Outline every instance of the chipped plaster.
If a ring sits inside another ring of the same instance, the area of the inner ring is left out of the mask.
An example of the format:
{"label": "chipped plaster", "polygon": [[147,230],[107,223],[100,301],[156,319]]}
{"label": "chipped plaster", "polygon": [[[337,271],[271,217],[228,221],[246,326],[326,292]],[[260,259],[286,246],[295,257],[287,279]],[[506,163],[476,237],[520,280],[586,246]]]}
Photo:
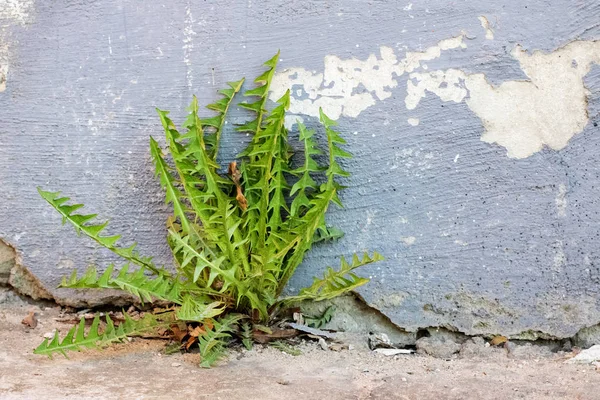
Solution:
{"label": "chipped plaster", "polygon": [[25,26],[32,21],[32,15],[34,8],[34,4],[33,0],[0,0],[0,93],[6,89],[6,85],[9,67],[10,54],[9,39],[9,28],[14,25],[21,26]]}
{"label": "chipped plaster", "polygon": [[270,99],[275,101],[281,97],[289,87],[293,89],[290,109],[291,113],[318,117],[320,106],[332,119],[337,119],[341,116],[356,118],[361,112],[392,95],[390,89],[398,86],[397,77],[411,72],[420,67],[423,62],[437,59],[446,51],[466,47],[463,35],[442,40],[436,45],[419,52],[406,52],[404,58],[399,60],[393,49],[382,45],[379,50],[380,56],[372,54],[364,61],[356,58],[342,59],[334,55],[327,55],[324,59],[324,72],[309,71],[303,68],[289,68],[276,74],[271,85]]}
{"label": "chipped plaster", "polygon": [[[444,51],[465,48],[464,35],[443,40],[421,52],[407,52],[400,61],[392,48],[381,45],[379,58],[372,53],[366,60],[340,58],[334,55],[325,56],[323,73],[295,67],[276,74],[271,89],[270,99],[276,100],[291,86],[295,91],[289,108],[292,113],[317,117],[320,106],[335,120],[341,116],[356,118],[361,112],[392,96],[391,89],[398,86],[398,77],[410,73],[406,89],[405,105],[408,110],[414,110],[428,93],[433,93],[445,102],[465,103],[480,119],[484,127],[481,141],[506,147],[508,157],[520,159],[531,156],[546,146],[554,150],[562,150],[576,133],[581,132],[588,122],[586,97],[588,92],[582,81],[592,64],[600,62],[600,42],[588,41],[576,41],[549,54],[537,50],[530,54],[517,45],[511,53],[529,79],[528,81],[506,81],[495,87],[484,74],[470,74],[458,69],[427,71],[423,62],[439,59]],[[494,39],[487,17],[480,16],[479,20],[486,31],[486,40]],[[412,126],[418,125],[418,118],[410,118],[406,121]]]}
{"label": "chipped plaster", "polygon": [[486,16],[479,16],[478,18],[482,26],[485,31],[485,36],[486,40],[493,40],[494,38],[494,33],[491,27],[490,28],[490,23]]}
{"label": "chipped plaster", "polygon": [[562,150],[574,135],[581,132],[588,122],[587,107],[588,90],[584,85],[583,78],[590,70],[592,63],[600,63],[600,41],[575,41],[549,54],[537,50],[530,54],[517,45],[512,54],[528,77],[528,81],[506,81],[497,86],[492,85],[483,74],[467,74],[460,70],[452,69],[411,74],[407,87],[406,107],[411,110],[416,108],[428,91],[438,96],[442,101],[465,102],[470,109],[480,118],[485,130],[480,139],[485,142],[497,144],[506,148],[508,156],[512,158],[526,158],[541,150],[545,145],[554,150]]}
{"label": "chipped plaster", "polygon": [[414,126],[418,126],[420,122],[421,121],[417,118],[408,118],[407,121],[409,125]]}

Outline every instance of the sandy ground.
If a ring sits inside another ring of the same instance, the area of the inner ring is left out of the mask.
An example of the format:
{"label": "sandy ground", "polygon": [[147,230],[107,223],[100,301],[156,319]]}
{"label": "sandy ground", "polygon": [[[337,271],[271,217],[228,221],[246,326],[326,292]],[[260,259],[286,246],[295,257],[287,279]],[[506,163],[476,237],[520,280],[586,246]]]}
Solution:
{"label": "sandy ground", "polygon": [[[564,360],[571,355],[532,347],[510,355],[503,349],[488,351],[485,356],[444,360],[417,355],[385,356],[368,351],[365,337],[348,337],[354,344],[353,349],[338,352],[322,350],[311,342],[300,346],[304,354],[294,357],[274,349],[257,346],[251,351],[235,351],[216,368],[208,370],[197,368],[198,356],[194,354],[162,355],[163,341],[137,339],[132,342],[117,345],[105,351],[89,351],[71,354],[69,360],[58,356],[53,359],[32,354],[32,349],[40,343],[44,334],[57,328],[64,333],[71,325],[55,322],[61,309],[50,304],[29,303],[0,288],[0,399],[188,399],[421,399],[600,399],[600,373],[594,366],[565,364]],[[39,322],[35,329],[27,328],[20,322],[29,310],[37,310]]]}

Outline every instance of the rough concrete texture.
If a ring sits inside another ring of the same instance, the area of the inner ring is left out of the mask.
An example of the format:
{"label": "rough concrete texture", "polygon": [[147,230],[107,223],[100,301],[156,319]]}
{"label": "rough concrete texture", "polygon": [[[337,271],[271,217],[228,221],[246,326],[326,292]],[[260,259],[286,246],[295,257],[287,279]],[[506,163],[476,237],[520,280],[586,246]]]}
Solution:
{"label": "rough concrete texture", "polygon": [[[293,84],[292,122],[299,117],[312,127],[318,105],[340,121],[340,129],[355,157],[345,165],[353,174],[343,195],[346,209],[333,211],[328,220],[347,233],[337,244],[316,247],[289,287],[293,292],[341,255],[368,249],[382,252],[387,260],[361,271],[373,280],[359,292],[365,300],[407,331],[439,326],[470,334],[497,334],[532,337],[573,337],[580,329],[599,323],[600,264],[596,241],[600,235],[600,217],[597,190],[600,186],[598,118],[600,107],[599,25],[600,3],[591,1],[543,0],[517,3],[509,0],[442,2],[291,1],[283,5],[273,1],[144,2],[122,1],[87,2],[0,0],[0,66],[7,75],[0,99],[0,236],[22,253],[22,265],[32,271],[57,300],[82,303],[111,300],[113,295],[84,295],[54,290],[61,276],[94,263],[104,268],[112,258],[60,224],[60,218],[38,197],[34,186],[63,191],[102,216],[112,216],[111,231],[140,242],[140,250],[169,265],[171,261],[165,241],[163,197],[153,176],[148,150],[148,135],[162,136],[153,106],[171,110],[179,122],[194,92],[205,105],[228,80],[258,75],[260,63],[281,48],[280,72],[273,93]],[[227,161],[243,147],[243,137],[226,133],[222,160]],[[237,109],[229,127],[245,115]]]}

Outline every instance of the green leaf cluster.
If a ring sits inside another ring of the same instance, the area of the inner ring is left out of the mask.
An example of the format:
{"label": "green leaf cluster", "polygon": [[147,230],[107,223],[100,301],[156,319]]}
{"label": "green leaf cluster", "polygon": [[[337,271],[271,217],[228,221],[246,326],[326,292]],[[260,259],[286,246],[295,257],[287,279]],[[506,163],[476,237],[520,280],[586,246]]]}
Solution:
{"label": "green leaf cluster", "polygon": [[65,356],[67,351],[78,351],[84,348],[88,348],[92,349],[105,346],[116,342],[120,342],[129,337],[145,335],[150,333],[162,326],[167,326],[172,320],[168,315],[162,314],[160,318],[148,313],[142,318],[138,320],[132,319],[127,313],[123,313],[125,321],[116,326],[107,314],[105,326],[101,328],[101,322],[99,314],[96,315],[86,336],[86,321],[84,317],[81,318],[79,324],[71,328],[64,338],[60,340],[58,331],[55,331],[52,340],[46,339],[33,351],[36,354],[46,355],[50,357],[55,353],[59,353]]}
{"label": "green leaf cluster", "polygon": [[[265,63],[265,71],[254,80],[255,87],[242,94],[248,99],[236,105],[251,112],[252,118],[234,130],[251,135],[248,145],[229,166],[227,174],[219,159],[220,140],[227,124],[228,112],[242,88],[245,79],[229,83],[218,101],[206,107],[216,114],[211,117],[201,117],[197,99],[193,97],[187,117],[180,129],[169,117],[169,112],[156,109],[164,130],[164,146],[151,136],[150,149],[157,176],[164,191],[166,203],[172,207],[173,214],[167,221],[167,237],[176,265],[175,272],[169,272],[138,253],[135,245],[120,246],[121,235],[105,234],[108,222],[96,222],[96,214],[78,214],[81,204],[72,204],[58,193],[39,190],[42,197],[62,215],[63,223],[70,222],[78,233],[82,233],[123,258],[127,263],[116,271],[112,264],[100,275],[94,267],[78,278],[76,272],[60,286],[71,288],[107,288],[124,290],[146,302],[161,300],[178,305],[176,316],[179,320],[201,322],[211,318],[215,326],[199,339],[204,366],[210,365],[219,358],[229,333],[237,330],[238,314],[249,316],[254,324],[267,323],[280,307],[295,301],[329,299],[355,289],[369,281],[353,272],[358,267],[382,259],[378,253],[360,259],[355,255],[351,264],[342,259],[339,271],[328,267],[324,275],[296,296],[281,298],[283,289],[315,242],[341,237],[341,231],[326,225],[325,215],[332,203],[342,207],[338,192],[344,187],[337,181],[350,175],[342,166],[342,159],[352,156],[342,148],[346,142],[335,129],[336,123],[320,111],[321,135],[327,146],[322,150],[317,143],[317,131],[298,123],[298,136],[302,150],[302,163],[293,166],[289,133],[284,123],[290,100],[289,89],[271,110],[267,110],[267,98],[279,57],[279,53]],[[56,339],[37,352],[48,348],[77,349],[81,338],[78,330],[75,338],[67,336],[65,346]],[[249,347],[250,326],[243,325],[244,344]]]}

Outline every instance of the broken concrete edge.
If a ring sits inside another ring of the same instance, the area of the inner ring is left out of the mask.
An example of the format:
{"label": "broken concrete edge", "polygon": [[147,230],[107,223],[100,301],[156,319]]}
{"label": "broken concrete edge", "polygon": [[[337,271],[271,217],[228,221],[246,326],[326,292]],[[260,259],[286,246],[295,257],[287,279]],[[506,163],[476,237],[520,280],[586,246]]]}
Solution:
{"label": "broken concrete edge", "polygon": [[[330,300],[318,302],[304,302],[299,305],[307,315],[321,315],[329,306],[334,306],[336,310],[326,327],[334,330],[366,334],[371,333],[386,334],[396,346],[414,346],[422,337],[433,337],[461,344],[472,338],[480,337],[491,340],[496,334],[467,335],[453,326],[426,326],[408,330],[396,324],[380,310],[370,305],[357,292]],[[115,290],[103,290],[101,296],[88,296],[85,290],[57,289],[52,293],[22,264],[22,256],[15,246],[0,238],[0,285],[9,286],[19,294],[35,300],[50,300],[59,305],[79,309],[105,306],[122,307],[133,305],[141,305],[139,301],[131,295]],[[582,328],[572,337],[557,337],[541,331],[528,330],[517,334],[506,336],[510,341],[542,343],[563,343],[569,340],[572,345],[583,348],[587,348],[600,343],[600,323]]]}
{"label": "broken concrete edge", "polygon": [[49,300],[54,302],[59,305],[78,309],[99,307],[108,305],[118,307],[128,306],[133,304],[137,305],[141,304],[139,300],[127,293],[117,290],[102,290],[102,296],[89,296],[89,291],[84,290],[66,289],[56,289],[52,292],[46,288],[43,284],[27,267],[23,265],[22,256],[15,246],[0,238],[0,286],[9,286],[17,293],[35,300]]}
{"label": "broken concrete edge", "polygon": [[43,285],[37,277],[30,272],[27,268],[23,266],[22,257],[20,253],[15,246],[0,238],[0,285],[9,286],[13,288],[17,293],[27,296],[35,300],[55,300],[52,295]]}
{"label": "broken concrete edge", "polygon": [[[321,302],[304,302],[299,305],[304,313],[310,315],[322,315],[327,308],[333,305],[336,309],[331,320],[325,327],[329,329],[349,332],[385,334],[396,347],[415,346],[419,340],[425,338],[433,338],[448,342],[463,344],[474,338],[478,338],[490,340],[502,333],[472,334],[467,334],[452,326],[425,326],[409,330],[396,324],[380,310],[370,305],[356,292],[348,295]],[[592,326],[582,328],[573,337],[557,337],[541,331],[528,330],[517,334],[506,335],[509,340],[516,343],[530,343],[536,345],[549,345],[553,347],[571,345],[583,348],[587,348],[600,343],[600,323]]]}

